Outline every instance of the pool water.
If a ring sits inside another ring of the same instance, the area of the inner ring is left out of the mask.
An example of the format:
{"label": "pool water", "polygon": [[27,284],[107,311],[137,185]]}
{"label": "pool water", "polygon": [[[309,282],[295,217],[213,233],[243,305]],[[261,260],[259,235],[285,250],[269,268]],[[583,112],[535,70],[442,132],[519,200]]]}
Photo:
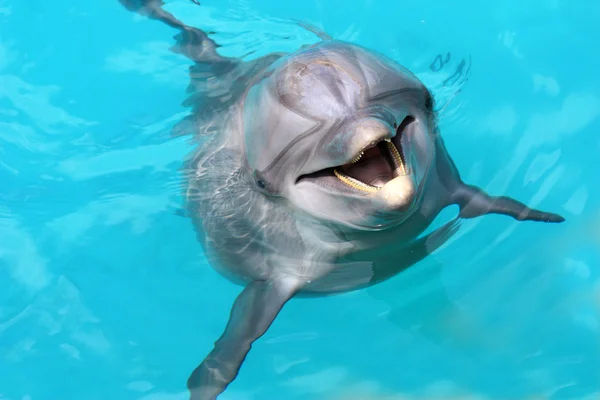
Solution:
{"label": "pool water", "polygon": [[[258,0],[203,1],[200,7],[188,0],[169,1],[164,7],[188,23],[213,32],[223,55],[256,57],[274,51],[292,51],[319,38],[291,22],[293,18],[311,20],[333,36],[381,51],[415,72],[431,88],[442,111],[439,123],[447,145],[465,180],[498,195],[510,195],[532,206],[565,215],[565,224],[519,222],[497,215],[463,221],[460,231],[447,245],[403,274],[370,289],[323,299],[296,299],[288,303],[265,336],[255,343],[238,377],[219,399],[587,399],[600,399],[600,188],[598,184],[600,144],[600,54],[592,49],[600,35],[600,3],[591,1],[543,0],[525,2],[353,0],[278,2]],[[207,265],[189,220],[182,216],[179,167],[193,145],[188,137],[171,138],[170,129],[190,111],[184,106],[190,61],[169,51],[176,30],[127,12],[117,1],[40,1],[0,0],[0,400],[187,399],[186,378],[220,336],[239,288],[222,278]],[[449,209],[440,218],[451,218],[457,210]]]}

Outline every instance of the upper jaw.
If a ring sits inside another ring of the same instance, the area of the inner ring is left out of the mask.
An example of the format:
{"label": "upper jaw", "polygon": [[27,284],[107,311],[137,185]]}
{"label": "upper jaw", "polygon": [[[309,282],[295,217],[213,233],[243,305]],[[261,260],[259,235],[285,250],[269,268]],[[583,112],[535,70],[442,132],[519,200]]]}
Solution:
{"label": "upper jaw", "polygon": [[393,169],[400,168],[399,175],[410,173],[410,167],[407,163],[407,157],[405,157],[404,149],[407,143],[405,139],[405,131],[409,123],[415,119],[407,115],[398,127],[395,123],[393,127],[386,120],[375,117],[367,117],[356,121],[349,126],[350,134],[347,145],[349,148],[346,156],[339,160],[334,164],[324,165],[318,170],[306,170],[298,177],[297,182],[308,176],[317,175],[329,169],[340,169],[342,166],[354,164],[360,160],[368,150],[383,144],[393,157],[391,163],[396,162],[397,165],[393,165]]}

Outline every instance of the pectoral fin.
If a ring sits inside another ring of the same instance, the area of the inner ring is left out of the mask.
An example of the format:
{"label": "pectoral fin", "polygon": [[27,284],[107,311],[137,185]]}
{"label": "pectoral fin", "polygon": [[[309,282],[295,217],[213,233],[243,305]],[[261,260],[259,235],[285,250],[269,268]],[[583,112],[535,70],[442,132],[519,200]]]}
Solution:
{"label": "pectoral fin", "polygon": [[514,199],[504,196],[490,196],[478,187],[461,183],[455,190],[453,197],[454,202],[460,206],[460,217],[465,218],[472,218],[488,214],[501,214],[510,216],[519,221],[534,221],[558,223],[565,221],[563,217],[557,214],[551,213],[529,208],[524,204]]}
{"label": "pectoral fin", "polygon": [[300,287],[297,281],[278,280],[280,281],[254,281],[248,284],[236,300],[232,308],[228,323],[222,336],[216,341],[213,349],[200,365],[193,371],[188,380],[188,388],[190,392],[190,400],[213,400],[224,391],[228,384],[234,380],[253,342],[262,336],[273,322],[283,306],[297,291]]}

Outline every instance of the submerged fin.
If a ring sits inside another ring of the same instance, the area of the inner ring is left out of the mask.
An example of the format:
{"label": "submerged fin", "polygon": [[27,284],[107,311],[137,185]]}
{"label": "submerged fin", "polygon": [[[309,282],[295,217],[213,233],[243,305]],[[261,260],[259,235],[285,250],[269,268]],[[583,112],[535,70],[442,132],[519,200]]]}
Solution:
{"label": "submerged fin", "polygon": [[249,283],[235,301],[225,330],[221,337],[216,341],[213,349],[200,365],[193,371],[188,380],[188,388],[190,392],[190,400],[215,400],[235,378],[252,344],[266,332],[286,302],[293,297],[301,285],[296,281],[254,281]]}
{"label": "submerged fin", "polygon": [[460,206],[460,217],[465,218],[472,218],[488,214],[500,214],[510,216],[519,221],[535,221],[557,223],[565,221],[563,217],[557,214],[551,213],[529,208],[524,204],[512,198],[504,196],[491,196],[478,187],[462,183],[458,185],[453,194],[454,201]]}
{"label": "submerged fin", "polygon": [[235,103],[248,87],[249,81],[263,71],[283,54],[277,53],[271,53],[249,62],[245,62],[240,58],[233,58],[221,56],[216,49],[220,46],[208,37],[208,33],[200,29],[187,25],[162,8],[164,0],[119,0],[124,7],[131,11],[163,23],[179,31],[174,37],[176,41],[175,45],[171,47],[171,51],[185,56],[195,63],[189,68],[190,83],[187,89],[188,96],[182,105],[192,109],[190,114],[172,128],[172,136],[190,135],[199,137],[218,134],[222,128],[217,121],[224,120],[218,116],[226,112]]}
{"label": "submerged fin", "polygon": [[160,21],[180,31],[176,37],[177,45],[172,48],[173,51],[181,54],[196,62],[208,62],[212,63],[227,62],[233,62],[237,60],[225,57],[218,54],[216,50],[218,46],[213,40],[208,37],[207,33],[201,30],[187,25],[165,10],[161,7],[165,4],[163,0],[119,0],[122,5],[129,10],[152,19]]}

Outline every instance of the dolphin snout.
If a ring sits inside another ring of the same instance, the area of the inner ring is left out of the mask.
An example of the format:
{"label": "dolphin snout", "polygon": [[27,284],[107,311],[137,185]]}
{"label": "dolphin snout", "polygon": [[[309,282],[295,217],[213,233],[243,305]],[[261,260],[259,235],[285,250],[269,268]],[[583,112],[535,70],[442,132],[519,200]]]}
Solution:
{"label": "dolphin snout", "polygon": [[411,175],[402,175],[396,177],[388,182],[375,194],[374,199],[382,211],[403,212],[407,211],[414,203],[416,192],[416,186]]}
{"label": "dolphin snout", "polygon": [[351,141],[350,145],[351,153],[353,157],[369,148],[373,147],[383,140],[391,140],[395,135],[395,130],[389,123],[379,118],[371,117],[367,117],[357,121],[350,126],[349,140]]}

